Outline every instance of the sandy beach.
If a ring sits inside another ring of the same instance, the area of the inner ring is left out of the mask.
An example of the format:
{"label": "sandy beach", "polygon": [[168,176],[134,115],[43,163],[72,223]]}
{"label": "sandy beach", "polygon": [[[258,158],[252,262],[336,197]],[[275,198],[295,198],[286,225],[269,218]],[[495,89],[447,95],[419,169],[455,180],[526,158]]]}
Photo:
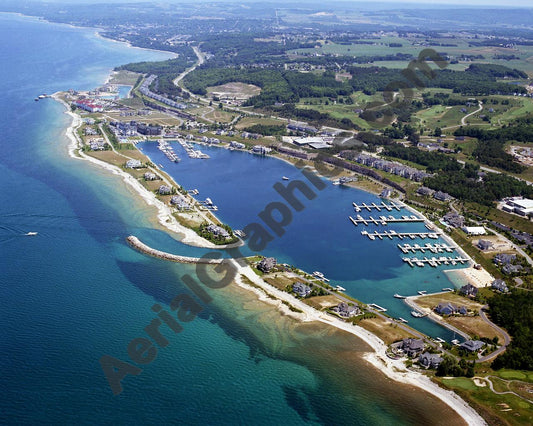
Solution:
{"label": "sandy beach", "polygon": [[[403,360],[392,360],[386,356],[387,345],[376,336],[361,327],[347,323],[330,315],[318,311],[290,295],[272,286],[264,281],[249,267],[243,267],[234,262],[239,273],[280,300],[274,300],[268,297],[261,291],[242,282],[239,275],[236,280],[237,285],[254,292],[259,296],[259,300],[275,305],[282,313],[303,321],[318,321],[348,332],[356,336],[368,344],[374,351],[364,355],[365,360],[392,380],[415,386],[424,390],[441,400],[455,411],[470,425],[485,425],[486,423],[480,415],[454,392],[443,389],[433,382],[426,375],[407,369],[404,364]],[[303,311],[303,313],[295,313],[280,301],[285,300],[295,307]]]}
{"label": "sandy beach", "polygon": [[[427,377],[420,373],[406,369],[402,360],[391,360],[386,355],[386,345],[381,339],[362,328],[348,323],[316,310],[305,304],[291,295],[272,286],[264,281],[248,266],[240,266],[237,261],[231,260],[238,272],[236,284],[245,289],[256,293],[261,301],[274,305],[284,314],[292,317],[300,321],[318,321],[348,332],[363,340],[372,348],[373,352],[367,353],[364,357],[366,361],[391,379],[403,383],[412,385],[424,390],[443,401],[455,411],[470,425],[482,425],[486,424],[479,414],[458,396],[454,393],[441,388]],[[223,246],[217,246],[201,238],[193,231],[179,224],[173,216],[170,208],[156,198],[154,194],[145,189],[135,178],[117,167],[86,155],[79,149],[80,143],[75,130],[83,123],[80,116],[71,112],[69,106],[55,94],[52,97],[63,104],[68,109],[64,112],[72,118],[72,122],[66,132],[70,142],[68,149],[69,155],[74,159],[89,161],[91,163],[121,177],[123,181],[135,191],[147,204],[156,208],[159,223],[167,229],[180,235],[183,243],[195,246],[221,249]],[[244,276],[260,288],[276,297],[277,301],[270,298],[262,291],[246,284],[240,279],[240,275]],[[300,313],[293,312],[281,301],[285,301],[304,312]]]}
{"label": "sandy beach", "polygon": [[157,215],[158,223],[171,232],[178,234],[180,242],[193,246],[205,248],[218,249],[218,250],[239,245],[238,243],[230,246],[216,245],[200,237],[195,231],[180,224],[172,214],[171,208],[156,198],[155,195],[142,186],[135,178],[118,167],[84,154],[79,148],[80,142],[77,137],[76,130],[82,123],[80,116],[70,111],[69,107],[57,94],[53,94],[52,98],[63,104],[68,109],[64,112],[72,118],[72,123],[65,132],[70,141],[68,148],[69,156],[74,159],[87,161],[116,175],[120,176],[125,183],[131,188],[145,201],[147,205],[157,208]]}
{"label": "sandy beach", "polygon": [[467,268],[442,271],[448,275],[450,272],[454,274],[461,275],[469,283],[476,287],[484,287],[489,286],[494,281],[494,277],[484,269],[476,269],[472,267]]}

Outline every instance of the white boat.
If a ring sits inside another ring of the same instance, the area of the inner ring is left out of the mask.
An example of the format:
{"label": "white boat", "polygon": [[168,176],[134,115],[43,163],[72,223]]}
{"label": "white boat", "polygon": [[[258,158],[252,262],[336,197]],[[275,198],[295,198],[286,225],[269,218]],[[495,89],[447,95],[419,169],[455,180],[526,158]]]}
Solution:
{"label": "white boat", "polygon": [[420,291],[418,291],[416,292],[420,295],[424,295],[428,292],[424,290]]}
{"label": "white boat", "polygon": [[31,231],[33,232],[28,232],[24,235],[29,236],[34,236],[38,235],[38,232],[35,232]]}
{"label": "white boat", "polygon": [[337,292],[338,291],[346,291],[346,290],[345,288],[338,285],[336,287]]}
{"label": "white boat", "polygon": [[416,318],[421,318],[426,316],[428,314],[423,314],[417,311],[413,311],[415,310],[411,311],[411,315]]}
{"label": "white boat", "polygon": [[285,176],[283,176],[282,179],[285,180],[289,180],[289,178]]}
{"label": "white boat", "polygon": [[401,299],[405,299],[406,297],[407,296],[403,296],[401,295],[396,293],[395,295],[394,293],[394,298]]}
{"label": "white boat", "polygon": [[452,342],[451,343],[458,346],[459,345],[459,341],[458,339],[454,339],[450,341]]}
{"label": "white boat", "polygon": [[403,323],[407,323],[409,322],[401,317],[399,317],[398,320],[399,321]]}
{"label": "white boat", "polygon": [[338,179],[334,180],[332,182],[333,185],[340,185],[340,180]]}

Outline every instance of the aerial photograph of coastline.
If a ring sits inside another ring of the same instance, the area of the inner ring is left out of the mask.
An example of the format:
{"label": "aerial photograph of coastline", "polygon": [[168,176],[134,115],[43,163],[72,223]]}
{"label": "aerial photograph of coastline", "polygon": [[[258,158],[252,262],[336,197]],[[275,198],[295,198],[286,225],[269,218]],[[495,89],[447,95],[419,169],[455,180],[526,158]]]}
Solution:
{"label": "aerial photograph of coastline", "polygon": [[533,419],[533,3],[529,0],[386,0],[381,2],[294,0],[1,0],[0,35],[2,41],[0,195],[1,367],[0,423],[5,425],[66,424],[304,425],[532,425]]}

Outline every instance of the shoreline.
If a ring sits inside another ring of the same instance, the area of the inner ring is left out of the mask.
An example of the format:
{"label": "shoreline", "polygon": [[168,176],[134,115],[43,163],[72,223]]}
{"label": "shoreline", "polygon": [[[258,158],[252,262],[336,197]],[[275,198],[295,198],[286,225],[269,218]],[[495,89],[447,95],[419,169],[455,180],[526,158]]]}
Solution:
{"label": "shoreline", "polygon": [[76,129],[82,124],[82,120],[80,116],[70,111],[68,104],[59,98],[58,94],[54,93],[51,97],[67,109],[63,112],[72,118],[72,122],[65,132],[70,142],[67,148],[69,156],[74,159],[87,161],[122,178],[123,182],[145,201],[148,206],[154,206],[157,210],[157,222],[166,230],[176,234],[180,237],[179,242],[192,246],[209,249],[221,249],[228,248],[232,246],[216,245],[200,237],[195,231],[180,224],[174,217],[170,208],[158,199],[150,192],[145,188],[132,176],[115,166],[87,155],[79,150],[79,141],[76,134]]}
{"label": "shoreline", "polygon": [[[463,418],[468,425],[482,425],[486,424],[482,417],[462,399],[456,393],[441,388],[428,377],[418,372],[407,370],[402,360],[391,360],[386,355],[386,346],[384,342],[373,334],[358,326],[348,324],[336,318],[330,317],[301,302],[290,295],[275,288],[264,281],[248,266],[244,267],[238,264],[237,260],[231,259],[238,272],[266,292],[273,294],[277,300],[272,300],[259,290],[243,282],[238,274],[235,282],[239,287],[254,292],[260,296],[259,300],[276,306],[281,313],[303,322],[317,321],[347,332],[361,339],[372,348],[372,352],[365,353],[363,357],[367,362],[391,379],[403,383],[412,385],[438,398]],[[180,242],[198,247],[222,249],[226,247],[215,245],[201,238],[193,231],[178,223],[171,213],[170,208],[160,201],[129,174],[117,167],[92,157],[88,156],[79,150],[79,141],[75,130],[81,125],[82,119],[79,115],[72,112],[67,104],[55,93],[51,97],[64,105],[66,109],[65,113],[73,119],[65,134],[69,139],[68,152],[70,157],[74,159],[85,160],[112,173],[121,177],[125,184],[132,188],[148,205],[156,207],[158,221],[166,230],[174,232],[183,237]],[[302,315],[291,310],[281,302],[285,301],[303,311]],[[415,212],[428,220],[421,212]],[[283,161],[289,161],[276,157]]]}

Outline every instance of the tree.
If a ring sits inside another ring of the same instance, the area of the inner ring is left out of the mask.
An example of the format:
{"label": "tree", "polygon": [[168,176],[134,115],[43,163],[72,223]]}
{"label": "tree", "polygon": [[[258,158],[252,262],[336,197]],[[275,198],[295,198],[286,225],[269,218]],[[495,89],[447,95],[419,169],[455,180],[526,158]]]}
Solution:
{"label": "tree", "polygon": [[442,129],[440,127],[436,127],[434,131],[434,136],[439,137],[442,135]]}

